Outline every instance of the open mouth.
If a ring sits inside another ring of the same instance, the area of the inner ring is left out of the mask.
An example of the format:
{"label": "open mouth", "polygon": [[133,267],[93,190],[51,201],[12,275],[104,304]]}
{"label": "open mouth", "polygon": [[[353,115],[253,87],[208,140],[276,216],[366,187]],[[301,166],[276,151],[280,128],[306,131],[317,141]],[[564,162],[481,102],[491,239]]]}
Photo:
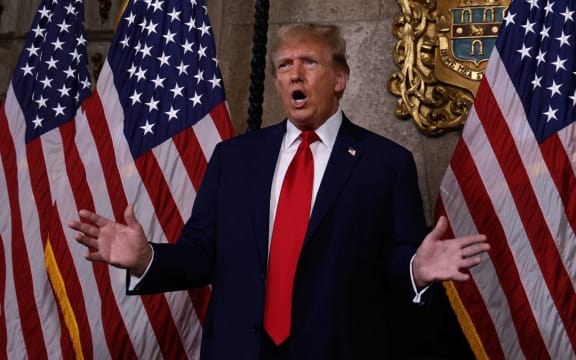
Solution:
{"label": "open mouth", "polygon": [[299,90],[296,90],[292,92],[292,96],[293,104],[296,106],[300,106],[304,105],[305,102],[307,97],[305,93]]}
{"label": "open mouth", "polygon": [[302,91],[298,90],[297,90],[293,92],[292,96],[293,100],[300,101],[298,100],[302,100],[306,98],[306,96]]}

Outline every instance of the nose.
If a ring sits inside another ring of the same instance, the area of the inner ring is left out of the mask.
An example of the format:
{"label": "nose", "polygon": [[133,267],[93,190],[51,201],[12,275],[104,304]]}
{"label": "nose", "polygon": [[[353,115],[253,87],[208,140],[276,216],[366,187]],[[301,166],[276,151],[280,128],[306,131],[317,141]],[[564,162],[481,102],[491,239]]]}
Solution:
{"label": "nose", "polygon": [[295,61],[291,67],[290,72],[290,77],[291,81],[300,81],[302,78],[302,74],[303,66],[301,62]]}

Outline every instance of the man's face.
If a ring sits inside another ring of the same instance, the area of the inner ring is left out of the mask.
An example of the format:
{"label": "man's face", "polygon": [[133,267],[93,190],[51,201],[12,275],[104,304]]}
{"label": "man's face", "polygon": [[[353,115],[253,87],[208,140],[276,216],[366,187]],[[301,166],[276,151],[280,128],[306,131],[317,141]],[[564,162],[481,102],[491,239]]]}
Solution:
{"label": "man's face", "polygon": [[295,39],[283,43],[278,49],[274,57],[275,75],[275,85],[289,119],[301,130],[311,130],[316,129],[320,126],[332,115],[337,111],[339,104],[339,97],[345,89],[348,75],[344,70],[338,69],[334,66],[331,54],[327,46],[320,42],[312,40]]}

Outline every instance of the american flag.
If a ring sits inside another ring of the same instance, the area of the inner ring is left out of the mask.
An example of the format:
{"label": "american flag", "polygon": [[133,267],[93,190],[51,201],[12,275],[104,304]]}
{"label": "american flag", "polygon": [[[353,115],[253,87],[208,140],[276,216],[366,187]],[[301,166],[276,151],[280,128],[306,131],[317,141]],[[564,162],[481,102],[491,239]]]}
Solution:
{"label": "american flag", "polygon": [[574,359],[576,355],[576,256],[576,206],[576,142],[575,119],[576,93],[575,70],[576,14],[573,0],[514,0],[509,7],[470,114],[447,171],[442,181],[437,213],[448,215],[453,236],[480,232],[487,235],[492,248],[481,264],[470,270],[473,280],[465,283],[446,283],[453,306],[478,358],[505,359]]}
{"label": "american flag", "polygon": [[123,221],[123,211],[128,203],[134,203],[138,218],[152,242],[173,242],[188,217],[208,160],[216,143],[234,135],[227,108],[223,84],[216,59],[214,40],[204,1],[138,0],[128,3],[119,23],[94,92],[90,96],[90,84],[86,61],[86,43],[83,26],[83,5],[81,0],[43,0],[40,6],[14,74],[0,113],[0,202],[7,205],[0,207],[0,358],[198,358],[203,321],[210,288],[146,296],[125,296],[126,271],[83,260],[84,248],[73,240],[73,232],[67,228],[68,220],[78,218],[78,209],[90,209],[117,221]]}

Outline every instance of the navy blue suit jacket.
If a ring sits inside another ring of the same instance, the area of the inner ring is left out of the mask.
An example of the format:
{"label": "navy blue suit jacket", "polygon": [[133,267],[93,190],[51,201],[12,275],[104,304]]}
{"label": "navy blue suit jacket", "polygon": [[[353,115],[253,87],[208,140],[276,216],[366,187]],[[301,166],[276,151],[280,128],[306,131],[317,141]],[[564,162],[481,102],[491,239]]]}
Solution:
{"label": "navy blue suit jacket", "polygon": [[[414,162],[411,154],[401,146],[351,123],[344,117],[315,202],[295,277],[291,332],[287,359],[303,360],[380,358],[387,355],[387,313],[393,310],[386,304],[394,297],[402,297],[409,303],[413,295],[409,272],[409,260],[427,232]],[[151,293],[185,289],[211,284],[212,290],[202,341],[202,359],[259,359],[264,304],[269,232],[269,212],[271,185],[276,163],[286,126],[285,121],[280,124],[222,142],[215,149],[193,207],[192,213],[175,245],[153,244],[155,255],[149,271],[135,293]]]}

